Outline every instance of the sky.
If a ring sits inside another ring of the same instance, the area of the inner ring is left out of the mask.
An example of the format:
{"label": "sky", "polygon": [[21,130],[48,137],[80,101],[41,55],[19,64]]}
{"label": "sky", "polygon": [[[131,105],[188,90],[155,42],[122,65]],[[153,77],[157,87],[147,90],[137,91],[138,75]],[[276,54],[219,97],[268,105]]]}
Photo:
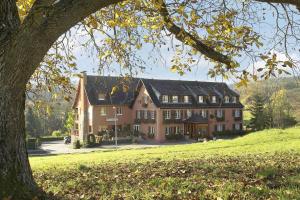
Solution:
{"label": "sky", "polygon": [[[170,69],[173,52],[167,50],[167,47],[162,47],[161,52],[162,56],[164,57],[164,61],[154,62],[154,59],[148,59],[149,55],[152,57],[159,57],[159,55],[154,53],[150,54],[150,48],[146,47],[141,50],[138,54],[146,61],[147,66],[145,71],[138,73],[137,77],[160,79],[186,80],[209,81],[217,81],[222,82],[222,81],[233,84],[234,80],[223,80],[222,77],[211,78],[207,75],[208,69],[213,67],[213,65],[207,61],[203,59],[201,59],[197,66],[192,67],[192,71],[187,73],[182,76],[177,73],[171,71]],[[78,72],[85,71],[89,74],[93,75],[97,75],[98,64],[97,57],[92,53],[87,51],[86,48],[80,47],[79,45],[75,48],[74,52],[77,59]],[[271,12],[264,16],[265,22],[253,28],[258,32],[261,33],[263,38],[269,38],[274,32],[274,28],[272,28],[272,25],[276,19],[273,13]],[[120,74],[117,72],[110,72],[105,74],[106,75],[118,76]],[[260,61],[256,61],[258,62],[254,62],[254,66],[260,67],[264,63]],[[277,50],[271,50],[278,54],[280,58],[285,59],[285,55],[275,51]],[[292,57],[299,58],[299,52],[293,53]],[[80,35],[77,39],[80,44],[82,39]],[[117,68],[120,66],[116,66],[116,70]],[[252,70],[251,66],[249,70]]]}

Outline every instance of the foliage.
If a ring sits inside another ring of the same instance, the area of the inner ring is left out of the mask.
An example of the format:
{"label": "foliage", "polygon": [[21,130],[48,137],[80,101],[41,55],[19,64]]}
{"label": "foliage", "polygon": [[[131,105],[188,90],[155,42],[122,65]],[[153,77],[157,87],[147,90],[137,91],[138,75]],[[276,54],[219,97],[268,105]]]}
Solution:
{"label": "foliage", "polygon": [[57,136],[59,137],[55,136],[43,136],[39,138],[41,139],[40,140],[43,142],[56,141],[62,140],[65,138],[62,136]]}
{"label": "foliage", "polygon": [[64,126],[66,128],[68,135],[70,135],[72,130],[73,129],[75,120],[74,119],[74,112],[71,111],[67,113],[67,116]]}
{"label": "foliage", "polygon": [[94,134],[89,134],[87,137],[87,141],[83,143],[83,147],[85,148],[89,148],[95,146],[96,142],[96,139]]}
{"label": "foliage", "polygon": [[81,145],[79,140],[75,140],[73,143],[73,149],[80,149]]}
{"label": "foliage", "polygon": [[27,149],[32,150],[36,149],[38,146],[37,139],[35,138],[28,138],[27,137],[26,142]]}
{"label": "foliage", "polygon": [[53,131],[52,134],[53,137],[58,137],[62,136],[62,132],[59,130],[55,130],[57,131]]}
{"label": "foliage", "polygon": [[299,181],[300,143],[299,127],[283,130],[267,130],[254,133],[232,140],[215,141],[204,143],[187,144],[144,149],[123,150],[67,155],[61,155],[45,157],[31,157],[30,161],[33,168],[34,176],[38,183],[45,191],[50,192],[59,198],[69,199],[96,198],[114,199],[118,198],[129,199],[151,199],[155,198],[166,199],[197,199],[201,196],[210,199],[227,199],[231,198],[240,199],[297,199],[300,194],[299,187]]}
{"label": "foliage", "polygon": [[250,122],[249,126],[254,130],[261,130],[265,128],[266,126],[266,119],[264,107],[265,104],[265,100],[263,96],[259,94],[257,94],[253,97],[248,109],[250,112],[252,116],[251,120],[250,118]]}
{"label": "foliage", "polygon": [[182,134],[168,134],[167,136],[166,134],[166,139],[169,140],[183,140],[184,139],[184,135]]}

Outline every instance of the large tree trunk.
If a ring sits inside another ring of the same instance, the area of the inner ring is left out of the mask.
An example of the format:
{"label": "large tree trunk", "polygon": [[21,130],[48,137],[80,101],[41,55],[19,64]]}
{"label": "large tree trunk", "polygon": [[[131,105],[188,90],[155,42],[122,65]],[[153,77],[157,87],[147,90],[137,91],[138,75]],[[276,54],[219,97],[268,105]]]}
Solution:
{"label": "large tree trunk", "polygon": [[[7,84],[0,80],[1,85],[0,90],[0,178],[0,199],[7,197],[14,199],[31,199],[37,192],[37,187],[34,181],[28,159],[25,141],[25,124],[24,120],[25,98],[25,85],[21,86],[12,86],[11,83]],[[0,71],[0,77],[4,77],[3,76]]]}

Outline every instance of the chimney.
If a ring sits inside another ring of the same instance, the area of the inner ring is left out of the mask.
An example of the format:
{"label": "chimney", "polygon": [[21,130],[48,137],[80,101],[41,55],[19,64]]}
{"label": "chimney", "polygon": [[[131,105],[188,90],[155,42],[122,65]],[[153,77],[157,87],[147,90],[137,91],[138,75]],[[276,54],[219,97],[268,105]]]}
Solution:
{"label": "chimney", "polygon": [[83,71],[79,74],[81,74],[81,78],[83,82],[84,85],[88,84],[87,83],[87,75],[86,71]]}

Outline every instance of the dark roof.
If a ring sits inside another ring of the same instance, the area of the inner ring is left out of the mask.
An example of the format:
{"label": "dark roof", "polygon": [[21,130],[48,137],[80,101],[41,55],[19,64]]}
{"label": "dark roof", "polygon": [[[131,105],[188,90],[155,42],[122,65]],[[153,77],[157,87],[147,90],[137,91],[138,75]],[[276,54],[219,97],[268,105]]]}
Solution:
{"label": "dark roof", "polygon": [[201,117],[203,116],[199,114],[193,114],[193,115],[184,121],[184,123],[196,123],[200,124],[198,123],[207,124],[208,122],[208,118]]}
{"label": "dark roof", "polygon": [[[204,104],[197,103],[197,99],[199,95],[208,96],[214,95],[221,99],[223,99],[225,95],[232,97],[233,96],[240,96],[236,92],[229,88],[225,83],[211,82],[188,81],[174,80],[145,79],[143,78],[132,78],[128,79],[120,77],[104,76],[92,76],[88,75],[87,78],[86,90],[89,101],[92,105],[122,104],[132,105],[132,104],[140,86],[144,85],[148,92],[153,102],[157,107],[166,108],[178,108],[182,107],[186,108],[203,107],[244,107],[241,103],[234,104],[230,103],[224,104],[212,104],[208,102]],[[162,103],[159,99],[161,95],[176,95],[180,96],[182,95],[191,96],[191,103],[179,103],[175,104],[169,103]],[[105,100],[98,100],[99,93],[105,94],[106,96]],[[117,87],[119,89],[114,94],[110,95],[113,87]],[[123,91],[123,87],[128,87],[128,91]]]}
{"label": "dark roof", "polygon": [[[127,80],[126,79],[126,78],[119,77],[103,76],[92,76],[88,75],[87,78],[87,83],[85,88],[86,90],[89,101],[92,105],[96,105],[119,104],[132,104],[130,103],[134,100],[135,94],[135,89],[139,79],[131,78]],[[105,100],[99,100],[98,97],[99,93],[103,94],[106,96]],[[118,88],[117,89],[113,94],[111,93],[114,87]]]}

